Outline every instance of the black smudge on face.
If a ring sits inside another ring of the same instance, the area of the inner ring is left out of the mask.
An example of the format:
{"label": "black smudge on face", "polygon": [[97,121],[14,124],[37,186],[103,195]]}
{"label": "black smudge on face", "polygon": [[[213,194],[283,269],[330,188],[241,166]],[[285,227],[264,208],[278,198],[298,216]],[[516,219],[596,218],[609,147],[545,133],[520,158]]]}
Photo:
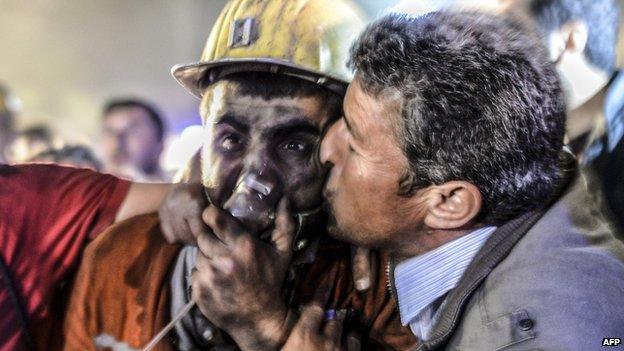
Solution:
{"label": "black smudge on face", "polygon": [[271,194],[263,198],[252,191],[237,201],[237,206],[249,206],[259,219],[266,221],[283,195],[291,201],[291,206],[295,212],[308,210],[319,206],[321,202],[321,193],[326,171],[318,161],[318,151],[322,133],[331,119],[324,100],[314,97],[283,97],[268,99],[238,94],[236,83],[221,81],[208,88],[201,103],[201,112],[206,132],[202,152],[202,180],[211,200],[216,205],[223,208],[239,184],[251,176],[262,184],[271,184]]}

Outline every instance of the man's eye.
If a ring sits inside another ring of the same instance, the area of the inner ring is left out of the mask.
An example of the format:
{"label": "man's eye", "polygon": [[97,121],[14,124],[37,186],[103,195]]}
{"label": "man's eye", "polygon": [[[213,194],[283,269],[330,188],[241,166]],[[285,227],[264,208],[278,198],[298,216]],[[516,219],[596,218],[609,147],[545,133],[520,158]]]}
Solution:
{"label": "man's eye", "polygon": [[224,149],[229,151],[234,150],[239,147],[241,143],[241,139],[238,135],[230,134],[223,137],[221,143],[221,147]]}
{"label": "man's eye", "polygon": [[294,152],[305,152],[307,149],[307,144],[302,142],[296,141],[290,141],[288,142],[283,144],[282,148],[287,151]]}
{"label": "man's eye", "polygon": [[352,135],[351,137],[350,133],[347,139],[347,143],[349,152],[351,153],[355,153],[355,149],[353,148],[351,138],[352,140]]}

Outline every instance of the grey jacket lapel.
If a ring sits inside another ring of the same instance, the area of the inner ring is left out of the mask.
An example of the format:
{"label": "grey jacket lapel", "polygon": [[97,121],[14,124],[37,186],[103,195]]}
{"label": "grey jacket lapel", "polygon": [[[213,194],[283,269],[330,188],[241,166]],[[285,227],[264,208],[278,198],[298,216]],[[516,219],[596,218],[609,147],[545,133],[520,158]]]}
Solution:
{"label": "grey jacket lapel", "polygon": [[438,320],[431,331],[429,340],[420,346],[418,350],[434,350],[444,346],[456,328],[464,306],[474,292],[497,264],[505,258],[515,245],[539,219],[545,211],[541,210],[527,213],[505,224],[497,229],[488,240],[468,268],[457,286],[449,295],[439,312]]}

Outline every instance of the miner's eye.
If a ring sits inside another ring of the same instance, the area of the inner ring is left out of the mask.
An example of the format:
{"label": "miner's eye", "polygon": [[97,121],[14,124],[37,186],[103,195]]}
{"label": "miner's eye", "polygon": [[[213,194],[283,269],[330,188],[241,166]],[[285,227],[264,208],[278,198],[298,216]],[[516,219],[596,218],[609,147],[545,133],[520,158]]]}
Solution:
{"label": "miner's eye", "polygon": [[308,143],[300,141],[292,140],[287,142],[282,145],[282,149],[289,152],[302,153],[303,153],[307,151],[309,147]]}
{"label": "miner's eye", "polygon": [[239,149],[242,145],[242,139],[239,135],[235,134],[226,134],[221,138],[221,142],[220,144],[221,148],[227,151],[234,151]]}

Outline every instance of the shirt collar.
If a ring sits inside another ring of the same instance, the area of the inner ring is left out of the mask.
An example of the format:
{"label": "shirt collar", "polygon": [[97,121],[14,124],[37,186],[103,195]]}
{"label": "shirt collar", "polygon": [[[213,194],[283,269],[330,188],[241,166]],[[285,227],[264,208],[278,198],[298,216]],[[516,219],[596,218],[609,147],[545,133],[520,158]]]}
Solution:
{"label": "shirt collar", "polygon": [[416,256],[400,263],[395,267],[394,276],[401,322],[404,326],[410,323],[426,307],[455,287],[466,269],[476,254],[496,228],[491,226],[481,228],[441,246],[422,255]]}

